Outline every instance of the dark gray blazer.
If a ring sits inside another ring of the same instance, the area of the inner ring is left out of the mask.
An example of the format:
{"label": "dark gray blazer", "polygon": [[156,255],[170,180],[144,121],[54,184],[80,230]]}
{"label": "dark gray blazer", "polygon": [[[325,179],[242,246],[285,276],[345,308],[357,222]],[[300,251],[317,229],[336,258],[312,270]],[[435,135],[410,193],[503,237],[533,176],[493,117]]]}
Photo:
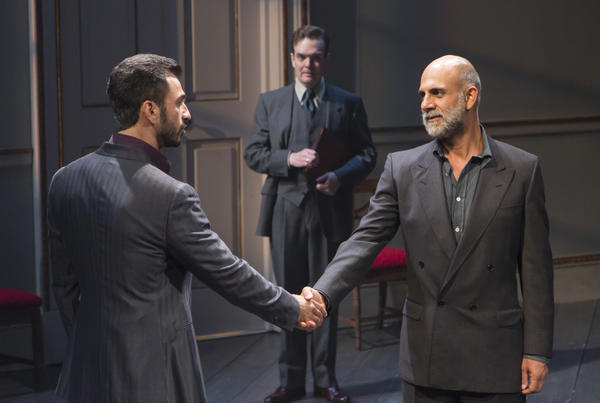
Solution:
{"label": "dark gray blazer", "polygon": [[[404,380],[419,385],[445,389],[494,393],[520,392],[522,354],[551,356],[553,328],[553,273],[542,177],[537,157],[514,147],[489,138],[493,158],[481,171],[469,218],[461,240],[457,246],[451,227],[441,175],[441,163],[433,154],[433,142],[410,150],[389,154],[368,212],[350,238],[340,246],[335,257],[314,287],[329,296],[333,304],[337,303],[364,275],[377,254],[394,235],[399,226],[405,241],[408,265],[408,289],[401,332],[400,351],[400,375]],[[520,279],[523,302],[519,303],[516,273]]]}
{"label": "dark gray blazer", "polygon": [[[333,197],[317,192],[322,228],[328,240],[339,241],[347,238],[352,228],[352,188],[366,177],[376,164],[376,153],[368,128],[366,112],[360,97],[337,87],[327,84],[320,107],[325,109],[325,126],[349,145],[354,156],[341,167],[334,171],[341,182],[341,187]],[[257,231],[257,235],[270,236],[274,203],[277,195],[296,190],[296,168],[288,167],[288,143],[291,130],[293,98],[295,94],[293,84],[260,95],[255,112],[253,130],[244,154],[244,159],[250,168],[260,173],[266,173],[268,176],[262,189],[262,202]]]}
{"label": "dark gray blazer", "polygon": [[190,291],[192,274],[231,302],[281,327],[292,330],[299,311],[297,303],[289,293],[267,281],[244,261],[234,256],[211,228],[194,188],[167,175],[151,164],[146,154],[137,148],[105,143],[100,149],[64,167],[55,174],[50,187],[48,211],[50,254],[54,293],[69,337],[68,348],[56,392],[70,401],[103,402],[205,402],[202,376],[190,310]]}

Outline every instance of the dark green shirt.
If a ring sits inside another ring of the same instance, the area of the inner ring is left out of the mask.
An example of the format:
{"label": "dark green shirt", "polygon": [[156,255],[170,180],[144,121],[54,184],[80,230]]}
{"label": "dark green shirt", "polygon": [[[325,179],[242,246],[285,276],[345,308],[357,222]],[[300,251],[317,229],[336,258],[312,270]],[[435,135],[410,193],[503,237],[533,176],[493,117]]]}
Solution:
{"label": "dark green shirt", "polygon": [[465,226],[468,222],[470,212],[481,169],[491,160],[492,156],[491,151],[485,130],[481,126],[482,134],[482,152],[478,155],[472,156],[463,169],[457,181],[454,175],[450,163],[444,154],[441,142],[437,142],[433,152],[439,158],[442,163],[442,175],[445,192],[447,206],[451,221],[452,228],[457,244],[460,240]]}

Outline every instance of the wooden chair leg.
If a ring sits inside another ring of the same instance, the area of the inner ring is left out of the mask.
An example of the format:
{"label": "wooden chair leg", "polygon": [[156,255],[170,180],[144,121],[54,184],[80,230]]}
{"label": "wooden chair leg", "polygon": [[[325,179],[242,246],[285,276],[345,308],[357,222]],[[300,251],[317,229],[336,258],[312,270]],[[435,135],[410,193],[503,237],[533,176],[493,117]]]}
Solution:
{"label": "wooden chair leg", "polygon": [[387,282],[383,281],[378,283],[379,289],[379,301],[376,322],[376,327],[381,330],[383,326],[383,320],[385,312],[387,292]]}
{"label": "wooden chair leg", "polygon": [[34,366],[34,391],[41,391],[41,372],[43,364],[43,340],[41,320],[41,316],[38,308],[35,308],[32,312],[32,347]]}
{"label": "wooden chair leg", "polygon": [[361,348],[360,334],[361,318],[361,307],[360,290],[360,286],[356,286],[353,290],[353,306],[354,324],[355,344],[357,349],[360,350]]}

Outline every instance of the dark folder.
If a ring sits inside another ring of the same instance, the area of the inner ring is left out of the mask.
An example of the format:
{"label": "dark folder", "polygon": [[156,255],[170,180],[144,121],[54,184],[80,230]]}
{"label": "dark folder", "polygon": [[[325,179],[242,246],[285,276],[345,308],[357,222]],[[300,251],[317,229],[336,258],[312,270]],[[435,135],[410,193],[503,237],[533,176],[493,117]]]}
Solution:
{"label": "dark folder", "polygon": [[340,167],[352,157],[352,154],[349,145],[331,131],[323,127],[320,132],[313,147],[319,156],[319,166],[308,168],[306,170],[307,175],[315,179],[328,172],[333,171]]}

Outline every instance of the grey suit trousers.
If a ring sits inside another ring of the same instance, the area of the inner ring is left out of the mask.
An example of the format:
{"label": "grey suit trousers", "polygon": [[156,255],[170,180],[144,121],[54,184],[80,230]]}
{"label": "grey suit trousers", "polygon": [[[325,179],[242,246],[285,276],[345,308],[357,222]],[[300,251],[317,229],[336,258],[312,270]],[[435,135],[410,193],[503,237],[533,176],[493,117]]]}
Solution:
{"label": "grey suit trousers", "polygon": [[[316,195],[311,191],[299,207],[279,195],[274,207],[271,243],[273,262],[278,284],[292,293],[300,293],[304,286],[314,284],[335,254],[340,242],[327,241],[320,224]],[[310,352],[313,377],[315,386],[325,388],[337,384],[335,376],[337,308],[331,310],[321,326],[308,334],[304,331],[295,329],[291,332],[282,332],[281,336],[279,365],[281,385],[290,388],[304,390],[307,358],[307,339],[311,340]]]}
{"label": "grey suit trousers", "polygon": [[519,393],[505,393],[495,394],[487,393],[467,392],[444,390],[434,388],[419,386],[403,381],[402,383],[403,403],[526,403],[526,395]]}

